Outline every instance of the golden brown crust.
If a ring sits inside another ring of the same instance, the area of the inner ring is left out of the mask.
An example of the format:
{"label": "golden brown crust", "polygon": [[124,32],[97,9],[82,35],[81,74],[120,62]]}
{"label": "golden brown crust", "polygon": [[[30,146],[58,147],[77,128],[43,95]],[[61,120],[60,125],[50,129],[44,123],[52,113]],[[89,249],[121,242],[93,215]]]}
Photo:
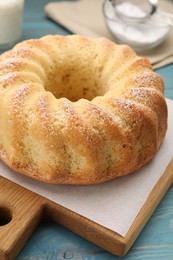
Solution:
{"label": "golden brown crust", "polygon": [[0,157],[8,166],[16,171],[45,182],[65,184],[92,184],[107,181],[119,176],[127,174],[138,169],[153,158],[163,141],[167,127],[167,106],[163,95],[164,85],[159,75],[152,71],[152,67],[147,59],[137,56],[133,50],[127,46],[116,44],[104,38],[94,39],[76,35],[70,36],[53,36],[49,35],[37,40],[30,40],[17,44],[15,48],[5,53],[0,56]]}

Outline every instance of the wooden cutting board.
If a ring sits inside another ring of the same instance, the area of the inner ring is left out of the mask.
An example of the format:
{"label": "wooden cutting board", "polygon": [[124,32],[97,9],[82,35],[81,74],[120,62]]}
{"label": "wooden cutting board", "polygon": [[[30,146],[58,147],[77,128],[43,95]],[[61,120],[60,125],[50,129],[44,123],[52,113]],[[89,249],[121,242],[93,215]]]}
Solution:
{"label": "wooden cutting board", "polygon": [[0,176],[0,260],[14,260],[17,255],[20,251],[39,223],[44,218],[48,218],[53,220],[84,238],[94,243],[115,255],[122,256],[127,253],[130,248],[144,226],[163,197],[169,187],[173,182],[173,161],[172,159],[162,176],[153,189],[148,198],[133,223],[125,237],[120,236],[119,234],[95,223],[88,219],[79,215],[32,192]]}

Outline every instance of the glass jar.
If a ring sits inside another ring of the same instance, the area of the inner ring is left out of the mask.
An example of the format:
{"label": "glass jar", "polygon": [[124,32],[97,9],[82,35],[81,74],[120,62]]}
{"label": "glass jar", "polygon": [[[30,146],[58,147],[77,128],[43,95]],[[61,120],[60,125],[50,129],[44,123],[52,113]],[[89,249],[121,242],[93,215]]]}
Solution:
{"label": "glass jar", "polygon": [[163,18],[157,17],[157,14],[149,18],[145,22],[140,22],[134,18],[132,22],[121,19],[116,13],[113,5],[110,0],[105,0],[103,4],[103,12],[106,24],[110,32],[119,44],[120,43],[127,44],[131,46],[134,50],[139,52],[147,50],[157,46],[164,41],[169,32],[171,28],[171,25],[169,25],[169,17],[167,21]]}
{"label": "glass jar", "polygon": [[12,47],[12,46],[20,37],[22,32],[22,28],[23,12],[24,0],[0,0],[0,49],[4,49]]}

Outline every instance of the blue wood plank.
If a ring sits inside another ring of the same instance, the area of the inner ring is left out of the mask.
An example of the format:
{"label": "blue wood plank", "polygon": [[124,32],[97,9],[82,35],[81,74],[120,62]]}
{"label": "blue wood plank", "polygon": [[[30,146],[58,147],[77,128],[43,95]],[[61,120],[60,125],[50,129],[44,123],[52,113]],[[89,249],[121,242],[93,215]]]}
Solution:
{"label": "blue wood plank", "polygon": [[165,85],[165,96],[168,98],[173,99],[173,64],[166,66],[162,68],[156,70],[157,73],[161,75],[164,81]]}
{"label": "blue wood plank", "polygon": [[[76,259],[91,260],[118,260],[119,258],[110,254],[97,246],[87,241],[55,223],[51,221],[46,221],[41,223],[24,248],[20,253],[16,259],[19,260],[48,260],[71,259],[78,260]],[[127,255],[120,259],[127,260],[173,260],[173,185],[171,187],[153,215],[143,230]],[[23,27],[23,32],[21,40],[33,38],[38,38],[47,34],[62,34],[67,35],[69,32],[46,17],[44,10],[44,6],[50,1],[46,0],[25,0],[24,22]],[[157,71],[163,78],[165,82],[165,93],[166,97],[173,99],[173,64],[157,70]],[[52,2],[56,2],[56,0],[50,0]]]}

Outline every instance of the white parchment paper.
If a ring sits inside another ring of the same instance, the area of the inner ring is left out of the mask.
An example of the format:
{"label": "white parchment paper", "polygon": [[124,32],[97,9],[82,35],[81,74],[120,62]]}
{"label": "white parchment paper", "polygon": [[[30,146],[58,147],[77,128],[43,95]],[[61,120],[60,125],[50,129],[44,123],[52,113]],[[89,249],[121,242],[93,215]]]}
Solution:
{"label": "white parchment paper", "polygon": [[106,183],[92,186],[53,185],[40,182],[19,174],[11,170],[0,161],[0,174],[8,179],[57,203],[89,219],[118,233],[123,236],[125,236],[138,213],[147,199],[151,191],[163,173],[173,156],[173,101],[167,100],[169,115],[167,135],[164,142],[156,156],[153,160],[137,172],[133,174],[115,179]]}

